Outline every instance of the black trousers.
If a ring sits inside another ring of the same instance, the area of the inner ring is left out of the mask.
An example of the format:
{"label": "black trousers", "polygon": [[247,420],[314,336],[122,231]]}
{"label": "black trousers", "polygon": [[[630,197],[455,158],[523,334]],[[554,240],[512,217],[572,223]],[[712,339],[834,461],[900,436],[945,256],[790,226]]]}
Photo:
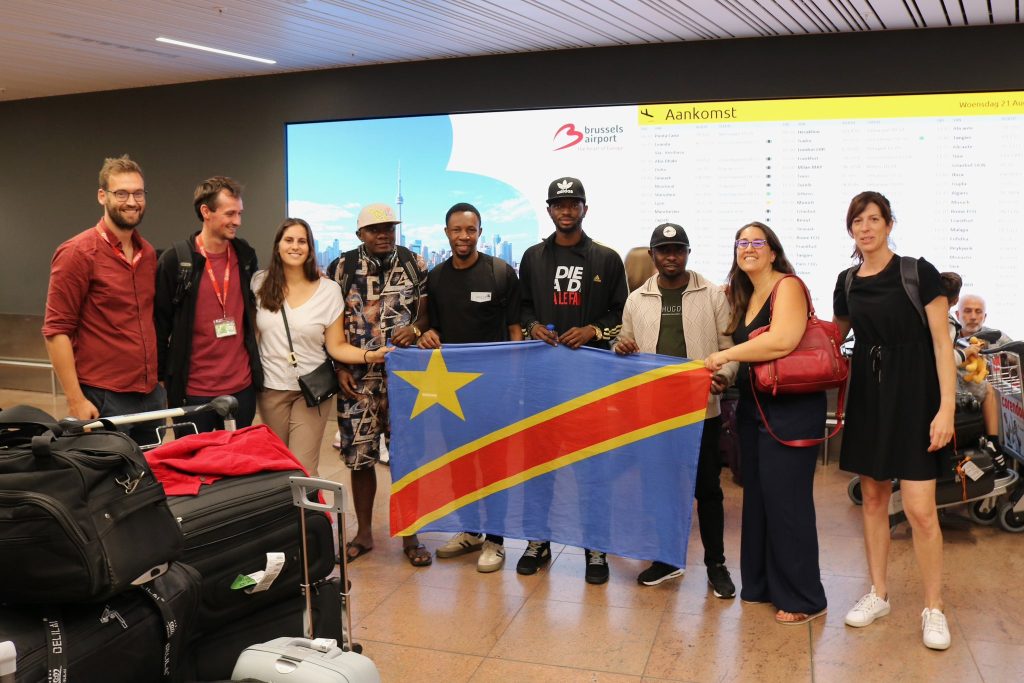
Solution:
{"label": "black trousers", "polygon": [[[235,416],[237,429],[251,426],[254,419],[256,410],[256,392],[252,385],[232,395],[238,400],[238,408]],[[191,422],[195,424],[198,432],[202,433],[225,429],[223,419],[215,413],[209,412],[188,417],[176,418],[175,423]],[[190,396],[185,397],[185,406],[203,405],[217,396]]]}
{"label": "black trousers", "polygon": [[744,486],[741,543],[741,598],[745,600],[772,602],[778,609],[796,613],[815,613],[826,608],[826,597],[820,578],[819,555],[813,494],[813,482],[818,450],[816,446],[797,448],[781,445],[766,431],[751,397],[742,397],[738,407],[738,421]]}
{"label": "black trousers", "polygon": [[704,563],[708,566],[725,563],[724,548],[724,497],[720,482],[720,475],[722,466],[719,444],[721,429],[721,416],[704,419],[695,486],[695,498],[697,502],[697,515],[701,540],[705,550]]}

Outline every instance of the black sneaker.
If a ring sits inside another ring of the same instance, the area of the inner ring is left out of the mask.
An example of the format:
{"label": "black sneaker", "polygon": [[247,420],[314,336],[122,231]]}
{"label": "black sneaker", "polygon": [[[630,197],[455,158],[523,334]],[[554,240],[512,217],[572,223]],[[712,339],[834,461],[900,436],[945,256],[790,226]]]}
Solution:
{"label": "black sneaker", "polygon": [[529,541],[528,546],[524,553],[518,561],[516,569],[517,573],[521,575],[533,575],[541,568],[548,564],[551,559],[550,542],[546,541]]}
{"label": "black sneaker", "polygon": [[1007,465],[1005,456],[997,444],[983,436],[980,441],[981,448],[990,455],[994,466],[994,476],[998,479],[1007,475]]}
{"label": "black sneaker", "polygon": [[654,561],[650,567],[640,573],[637,578],[638,583],[642,585],[653,586],[674,578],[680,578],[686,573],[684,569],[658,561]]}
{"label": "black sneaker", "polygon": [[711,565],[707,568],[708,582],[713,589],[714,595],[719,598],[726,599],[734,598],[736,589],[729,572],[724,564]]}
{"label": "black sneaker", "polygon": [[585,555],[587,563],[585,574],[585,579],[587,583],[597,585],[603,584],[607,582],[609,578],[609,567],[607,561],[606,554],[600,551],[585,549]]}

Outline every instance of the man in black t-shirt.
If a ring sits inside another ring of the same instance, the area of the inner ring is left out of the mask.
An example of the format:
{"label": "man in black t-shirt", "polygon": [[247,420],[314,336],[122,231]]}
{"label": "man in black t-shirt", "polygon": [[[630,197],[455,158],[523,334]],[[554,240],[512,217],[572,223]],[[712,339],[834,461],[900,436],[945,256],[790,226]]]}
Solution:
{"label": "man in black t-shirt", "polygon": [[[441,343],[480,343],[523,340],[519,321],[520,311],[519,281],[514,269],[501,259],[480,253],[476,246],[482,231],[480,213],[472,204],[458,202],[447,211],[445,231],[453,256],[433,269],[427,279],[427,297],[431,327],[419,338],[418,347],[425,349],[441,349]],[[450,558],[481,549],[477,564],[480,573],[500,570],[504,563],[503,536],[460,531],[436,551],[439,558]]]}
{"label": "man in black t-shirt", "polygon": [[[588,210],[584,187],[577,178],[563,177],[550,183],[548,191],[548,212],[556,231],[541,243],[531,246],[524,254],[520,267],[522,294],[522,323],[529,338],[555,345],[562,344],[573,350],[585,346],[609,349],[609,340],[619,335],[623,308],[628,294],[623,263],[620,256],[613,250],[592,240],[582,229],[582,222]],[[551,557],[549,541],[531,541],[516,567],[519,574],[530,575],[549,562]],[[605,553],[588,549],[585,554],[587,560],[586,581],[595,585],[607,582],[609,574]],[[583,514],[603,514],[597,502],[583,496],[580,503],[584,506]]]}

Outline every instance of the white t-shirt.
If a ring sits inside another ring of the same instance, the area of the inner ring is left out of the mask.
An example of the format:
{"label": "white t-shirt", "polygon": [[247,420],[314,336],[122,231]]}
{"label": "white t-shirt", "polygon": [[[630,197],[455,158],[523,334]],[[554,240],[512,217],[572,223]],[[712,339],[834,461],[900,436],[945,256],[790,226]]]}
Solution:
{"label": "white t-shirt", "polygon": [[[286,300],[283,304],[286,310],[292,343],[298,362],[298,369],[294,368],[289,361],[289,347],[281,311],[271,312],[261,306],[258,307],[256,323],[259,334],[259,349],[264,372],[264,387],[270,389],[298,391],[297,377],[315,370],[327,357],[324,348],[326,328],[343,314],[344,304],[340,287],[336,282],[321,277],[317,290],[308,300],[296,308],[290,307]],[[252,290],[257,292],[265,277],[265,271],[258,271],[252,278]]]}

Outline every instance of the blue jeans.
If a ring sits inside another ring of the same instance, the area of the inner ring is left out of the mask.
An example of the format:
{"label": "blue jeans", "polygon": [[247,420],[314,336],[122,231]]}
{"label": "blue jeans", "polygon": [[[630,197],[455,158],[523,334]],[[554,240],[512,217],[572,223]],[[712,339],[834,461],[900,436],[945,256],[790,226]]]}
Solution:
{"label": "blue jeans", "polygon": [[[166,409],[166,393],[163,386],[158,383],[149,393],[133,392],[117,392],[85,385],[81,385],[82,393],[98,409],[100,417],[110,417]],[[163,419],[123,426],[118,429],[127,434],[141,447],[158,443],[156,429],[164,424]]]}

